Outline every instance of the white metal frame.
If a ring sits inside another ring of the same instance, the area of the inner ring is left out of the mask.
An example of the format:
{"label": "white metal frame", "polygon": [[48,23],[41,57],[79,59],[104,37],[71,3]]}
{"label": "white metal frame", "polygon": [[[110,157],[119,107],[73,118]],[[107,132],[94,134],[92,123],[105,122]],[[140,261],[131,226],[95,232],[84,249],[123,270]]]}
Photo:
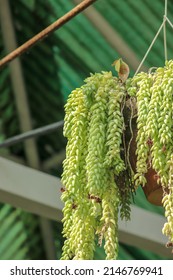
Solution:
{"label": "white metal frame", "polygon": [[[60,221],[62,217],[62,212],[63,204],[60,199],[61,191],[60,193],[61,184],[60,179],[55,177],[11,161],[1,157],[0,160],[0,202],[8,203],[15,207],[19,207],[27,211],[53,220]],[[172,258],[170,250],[164,247],[167,240],[165,236],[162,235],[162,227],[166,220],[160,215],[148,211],[132,205],[131,221],[127,222],[119,221],[119,239],[121,242],[154,252],[163,255],[167,257]]]}

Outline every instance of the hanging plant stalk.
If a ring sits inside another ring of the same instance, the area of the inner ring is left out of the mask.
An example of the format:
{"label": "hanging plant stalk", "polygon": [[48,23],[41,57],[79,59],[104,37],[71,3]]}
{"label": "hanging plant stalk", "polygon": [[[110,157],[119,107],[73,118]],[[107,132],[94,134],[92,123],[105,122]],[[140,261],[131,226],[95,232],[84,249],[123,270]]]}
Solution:
{"label": "hanging plant stalk", "polygon": [[[65,114],[64,135],[68,140],[66,150],[66,158],[63,164],[64,170],[62,176],[63,189],[62,198],[64,202],[63,234],[66,239],[64,243],[62,259],[93,259],[96,244],[102,245],[103,241],[106,255],[106,259],[116,259],[118,254],[118,214],[120,210],[120,218],[130,220],[130,202],[132,190],[141,185],[144,189],[148,184],[149,174],[153,174],[149,181],[162,188],[163,200],[167,222],[164,226],[163,231],[169,238],[169,244],[173,243],[173,113],[173,95],[173,61],[167,62],[165,68],[159,68],[153,73],[141,73],[126,81],[129,73],[128,66],[121,59],[114,62],[119,78],[113,77],[111,72],[98,73],[87,78],[84,85],[71,93],[65,107]],[[131,160],[131,148],[134,142],[136,149]],[[135,158],[135,167],[132,162]],[[126,112],[128,107],[130,114]],[[134,132],[134,122],[136,127]]]}
{"label": "hanging plant stalk", "polygon": [[146,183],[146,175],[151,168],[156,172],[151,174],[153,182],[162,188],[163,197],[162,202],[165,209],[165,215],[168,221],[164,226],[163,233],[169,237],[169,242],[173,243],[173,194],[172,183],[173,171],[172,167],[173,163],[173,61],[168,61],[164,68],[159,68],[153,73],[140,73],[128,81],[128,91],[131,96],[136,95],[136,100],[138,113],[137,116],[137,139],[136,137],[137,146],[136,155],[137,153],[136,172],[134,179],[136,188],[140,185],[145,187]]}
{"label": "hanging plant stalk", "polygon": [[[124,128],[124,120],[121,109],[122,103],[125,97],[125,87],[119,79],[113,77],[111,72],[101,72],[103,73],[93,75],[85,80],[86,84],[72,92],[65,107],[66,116],[65,117],[64,134],[68,139],[66,151],[66,158],[64,162],[64,171],[62,177],[62,182],[64,186],[64,191],[62,195],[62,199],[65,204],[63,212],[64,216],[63,220],[64,226],[63,234],[66,239],[63,250],[62,259],[92,259],[95,248],[96,241],[101,245],[103,239],[105,243],[104,247],[108,259],[116,259],[118,250],[118,209],[121,203],[121,194],[114,177],[117,176],[126,169],[121,153],[122,143],[122,136]],[[123,211],[126,218],[129,218],[129,211],[128,202],[123,204],[127,206]]]}

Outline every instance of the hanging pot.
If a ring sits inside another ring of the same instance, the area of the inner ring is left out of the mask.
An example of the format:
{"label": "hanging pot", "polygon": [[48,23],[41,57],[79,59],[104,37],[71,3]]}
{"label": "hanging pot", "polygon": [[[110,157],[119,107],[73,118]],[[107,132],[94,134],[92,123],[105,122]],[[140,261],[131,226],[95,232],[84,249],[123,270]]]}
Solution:
{"label": "hanging pot", "polygon": [[[129,150],[129,160],[133,171],[136,173],[136,163],[137,159],[136,152],[137,145],[136,141],[137,131],[136,117],[135,116],[137,112],[135,114],[134,112],[134,117],[132,118],[131,127],[133,131],[133,137],[131,141],[131,134],[129,124],[129,122],[131,114],[131,106],[134,106],[133,110],[135,113],[136,109],[136,105],[134,100],[133,104],[128,100],[127,99],[126,104],[124,111],[124,115],[126,128],[126,132],[125,139],[127,147],[130,145]],[[156,171],[152,168],[150,167],[145,175],[145,177],[147,181],[146,185],[142,188],[148,201],[153,204],[158,206],[162,206],[162,202],[163,192],[162,187],[161,185],[157,183],[158,177]]]}

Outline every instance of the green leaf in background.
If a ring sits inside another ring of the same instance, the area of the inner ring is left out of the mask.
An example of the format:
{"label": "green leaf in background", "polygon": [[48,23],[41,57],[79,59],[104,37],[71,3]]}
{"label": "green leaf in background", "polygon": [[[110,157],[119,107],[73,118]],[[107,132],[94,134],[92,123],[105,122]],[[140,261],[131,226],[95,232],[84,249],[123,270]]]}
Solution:
{"label": "green leaf in background", "polygon": [[31,10],[34,10],[35,4],[35,0],[26,0],[28,1],[24,0],[21,0],[21,2]]}

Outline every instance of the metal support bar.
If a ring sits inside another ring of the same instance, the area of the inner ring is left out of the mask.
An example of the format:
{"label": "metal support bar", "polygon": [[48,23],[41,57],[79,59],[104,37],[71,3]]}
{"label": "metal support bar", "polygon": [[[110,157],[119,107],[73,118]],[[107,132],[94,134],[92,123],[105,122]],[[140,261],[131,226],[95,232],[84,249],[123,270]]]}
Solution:
{"label": "metal support bar", "polygon": [[61,184],[59,179],[55,177],[36,170],[13,162],[4,158],[0,157],[0,200],[1,202],[10,204],[15,207],[24,209],[24,210],[38,215],[44,217],[55,220],[61,220],[62,216],[62,212],[61,212],[63,205],[60,199],[60,190]]}
{"label": "metal support bar", "polygon": [[[53,220],[60,221],[62,217],[62,212],[63,204],[60,199],[60,193],[61,183],[59,178],[45,174],[44,173],[12,162],[4,158],[0,158],[0,202],[9,203],[14,206],[22,208],[25,210]],[[169,249],[164,248],[167,241],[166,237],[162,235],[162,228],[166,220],[162,216],[134,206],[132,206],[131,222],[119,222],[119,240],[124,243],[148,250],[152,251],[155,253],[171,258],[173,257]]]}
{"label": "metal support bar", "polygon": [[17,135],[6,140],[2,143],[0,144],[0,148],[7,147],[11,146],[15,144],[31,138],[39,136],[44,135],[53,131],[63,126],[64,122],[63,120],[49,125],[29,131],[23,133],[19,135]]}
{"label": "metal support bar", "polygon": [[[80,13],[85,9],[98,0],[83,0],[82,3],[81,3],[75,7],[70,11],[60,18],[36,35],[30,39],[18,48],[13,48],[15,49],[1,60],[0,61],[0,67],[4,66],[5,65],[9,62],[13,60],[15,58],[19,56],[33,46],[38,42],[46,37],[51,33],[58,29],[73,18],[74,17]],[[8,1],[6,0],[1,0],[3,4],[3,1]]]}

